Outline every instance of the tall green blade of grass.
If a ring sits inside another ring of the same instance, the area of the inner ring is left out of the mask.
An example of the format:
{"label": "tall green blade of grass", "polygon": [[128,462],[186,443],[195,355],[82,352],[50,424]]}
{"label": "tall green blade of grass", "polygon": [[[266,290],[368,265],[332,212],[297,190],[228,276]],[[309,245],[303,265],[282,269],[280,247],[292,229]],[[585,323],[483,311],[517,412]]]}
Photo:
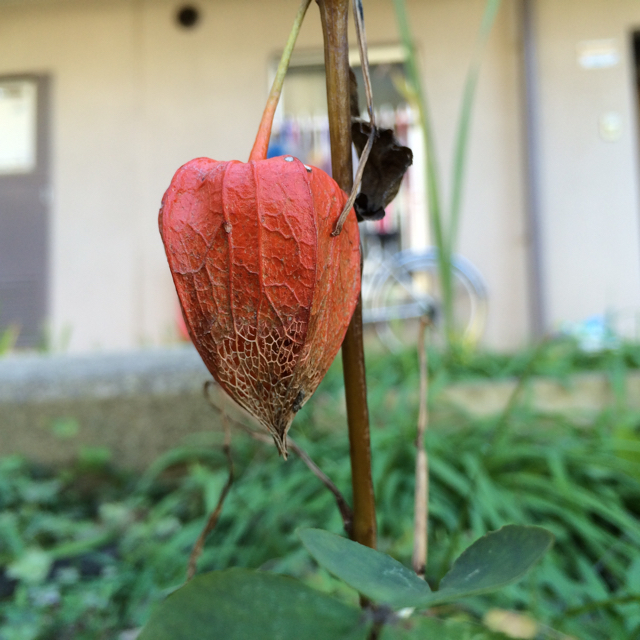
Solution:
{"label": "tall green blade of grass", "polygon": [[452,267],[451,259],[455,248],[461,205],[467,151],[472,111],[483,54],[499,8],[502,0],[488,0],[485,9],[472,62],[468,72],[464,87],[461,111],[457,129],[452,179],[452,189],[450,207],[447,215],[442,204],[442,188],[439,176],[432,121],[425,90],[422,85],[415,47],[409,24],[405,0],[393,0],[401,39],[405,55],[405,63],[412,100],[418,112],[424,140],[426,160],[425,179],[427,186],[429,215],[438,253],[438,263],[443,310],[444,332],[449,345],[453,346],[460,338],[455,326]]}
{"label": "tall green blade of grass", "polygon": [[410,92],[414,108],[417,109],[424,142],[426,159],[425,172],[425,179],[427,186],[428,210],[437,248],[443,300],[445,333],[449,340],[453,335],[453,311],[451,286],[445,291],[446,283],[451,283],[451,277],[445,275],[450,269],[450,260],[446,254],[446,249],[449,245],[446,235],[446,223],[441,203],[441,189],[432,124],[426,93],[422,86],[415,47],[408,21],[405,0],[393,0],[396,13],[399,32],[404,50],[405,64]]}
{"label": "tall green blade of grass", "polygon": [[453,252],[457,236],[457,232],[461,206],[468,144],[474,100],[482,62],[490,34],[494,24],[502,0],[488,0],[486,6],[473,57],[464,86],[462,104],[457,130],[456,144],[453,164],[451,198],[450,228],[448,233],[449,247],[449,256]]}
{"label": "tall green blade of grass", "polygon": [[[417,56],[414,43],[408,22],[405,0],[394,0],[399,32],[404,50],[405,63],[408,80],[408,87],[413,105],[417,110],[424,140],[426,160],[426,173],[425,177],[427,185],[428,208],[436,244],[438,248],[439,270],[441,274],[445,273],[447,262],[445,254],[442,250],[449,244],[446,238],[446,222],[443,218],[443,212],[441,202],[441,189],[432,124],[426,93],[422,86],[421,78],[417,63]],[[449,316],[445,311],[445,329],[448,335],[450,327]],[[445,308],[448,306],[445,297]]]}

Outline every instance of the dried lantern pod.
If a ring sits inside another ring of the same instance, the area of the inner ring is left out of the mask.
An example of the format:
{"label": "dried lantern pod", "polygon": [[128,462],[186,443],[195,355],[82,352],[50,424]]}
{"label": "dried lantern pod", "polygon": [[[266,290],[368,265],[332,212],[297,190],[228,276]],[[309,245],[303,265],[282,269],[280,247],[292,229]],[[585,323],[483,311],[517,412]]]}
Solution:
{"label": "dried lantern pod", "polygon": [[225,391],[270,431],[280,452],[286,457],[286,435],[294,416],[314,392],[338,352],[361,290],[359,235],[355,214],[351,212],[340,236],[331,235],[348,197],[323,170],[308,166],[290,156],[256,160],[256,147],[248,163],[197,158],[179,168],[164,197],[158,223],[189,334],[209,371]]}
{"label": "dried lantern pod", "polygon": [[159,217],[160,231],[189,335],[208,369],[223,389],[270,431],[281,454],[287,457],[286,435],[295,414],[312,395],[337,354],[356,305],[360,289],[360,260],[359,233],[355,213],[351,210],[340,235],[332,236],[337,221],[346,206],[347,196],[323,170],[307,166],[291,156],[266,159],[272,123],[294,44],[310,0],[302,1],[281,60],[248,163],[199,158],[185,164],[176,173],[163,199]]}

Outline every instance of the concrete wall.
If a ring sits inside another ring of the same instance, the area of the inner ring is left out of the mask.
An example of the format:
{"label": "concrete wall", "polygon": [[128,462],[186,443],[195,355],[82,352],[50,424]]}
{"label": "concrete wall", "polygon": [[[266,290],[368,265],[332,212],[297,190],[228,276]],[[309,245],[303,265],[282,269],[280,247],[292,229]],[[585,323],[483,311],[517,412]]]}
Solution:
{"label": "concrete wall", "polygon": [[[177,167],[194,157],[247,158],[267,93],[268,62],[285,42],[299,0],[201,0],[202,23],[189,31],[177,27],[173,17],[180,3],[166,0],[111,0],[0,2],[0,74],[47,73],[52,77],[53,206],[50,316],[53,344],[69,329],[71,351],[121,348],[166,342],[174,338],[175,299],[157,230],[157,213],[161,197]],[[628,67],[624,64],[595,84],[575,70],[574,40],[604,34],[624,38],[628,23],[640,15],[640,6],[633,0],[540,0],[541,78],[544,86],[545,232],[547,286],[552,319],[579,318],[608,306],[638,306],[638,252],[635,144]],[[478,266],[488,281],[492,301],[486,344],[511,349],[527,339],[526,238],[524,219],[517,2],[505,2],[490,42],[480,81],[470,147],[460,250]],[[442,171],[448,186],[453,138],[463,84],[485,0],[408,0],[408,5],[432,104]],[[367,28],[370,44],[398,42],[390,0],[366,0]],[[624,140],[612,145],[599,142],[593,120],[602,109],[619,109],[628,124]],[[316,50],[322,46],[318,9],[312,4],[297,47]]]}
{"label": "concrete wall", "polygon": [[[220,415],[204,397],[203,384],[211,378],[194,348],[186,347],[130,351],[123,353],[45,356],[37,355],[11,357],[0,360],[0,455],[23,455],[45,464],[70,463],[89,449],[107,449],[115,465],[143,470],[161,454],[179,445],[200,446],[198,440],[221,430]],[[212,388],[210,398],[220,403],[220,389]]]}
{"label": "concrete wall", "polygon": [[[550,325],[556,324],[562,320],[576,320],[609,310],[618,315],[621,328],[633,334],[640,304],[640,266],[638,216],[638,164],[637,101],[631,43],[632,29],[640,29],[640,4],[634,0],[539,0],[537,20],[541,117],[543,224],[546,298]],[[585,69],[578,63],[577,48],[582,41],[613,40],[620,55],[619,65],[600,69]],[[604,140],[599,131],[599,118],[611,112],[619,115],[621,126],[619,138],[611,141]]]}
{"label": "concrete wall", "polygon": [[142,230],[149,216],[143,209],[139,176],[140,171],[138,138],[141,118],[138,86],[134,12],[130,3],[69,2],[7,6],[0,11],[0,73],[47,73],[52,77],[52,179],[53,195],[51,235],[50,311],[52,339],[55,343],[66,329],[71,330],[71,349],[129,346],[139,338],[138,309],[145,259],[141,246]]}

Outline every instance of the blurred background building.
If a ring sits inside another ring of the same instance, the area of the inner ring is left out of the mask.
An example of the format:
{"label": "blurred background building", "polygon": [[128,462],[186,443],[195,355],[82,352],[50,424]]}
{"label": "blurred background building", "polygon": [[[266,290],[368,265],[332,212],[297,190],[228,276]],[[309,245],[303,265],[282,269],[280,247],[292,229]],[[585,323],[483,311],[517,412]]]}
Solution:
{"label": "blurred background building", "polygon": [[[299,0],[199,0],[187,3],[163,0],[0,0],[0,331],[12,324],[20,327],[19,344],[77,351],[122,349],[170,342],[177,338],[177,303],[157,228],[157,211],[175,169],[195,156],[246,160],[251,148],[279,52],[289,31]],[[474,110],[462,214],[460,252],[478,267],[488,283],[491,305],[485,345],[503,350],[517,347],[535,335],[598,314],[609,314],[616,332],[637,338],[640,324],[640,266],[638,116],[638,74],[640,51],[640,4],[635,0],[504,0],[485,57]],[[463,84],[482,17],[484,0],[408,0],[408,5],[434,119],[441,172],[447,184]],[[403,62],[391,0],[364,0],[366,23],[374,72],[374,96],[381,119],[415,150],[416,162],[387,219],[368,231],[394,235],[400,248],[429,243],[419,133],[397,82]],[[322,167],[328,158],[320,19],[312,4],[300,36],[276,124],[272,152],[294,153]]]}

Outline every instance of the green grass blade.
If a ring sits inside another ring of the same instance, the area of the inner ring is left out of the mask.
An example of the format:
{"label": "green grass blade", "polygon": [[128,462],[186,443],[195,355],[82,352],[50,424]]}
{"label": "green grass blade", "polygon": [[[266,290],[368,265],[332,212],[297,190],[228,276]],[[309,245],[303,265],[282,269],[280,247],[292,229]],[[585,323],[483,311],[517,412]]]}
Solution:
{"label": "green grass blade", "polygon": [[405,62],[411,97],[417,110],[424,138],[426,161],[426,177],[429,208],[437,247],[443,246],[445,242],[445,226],[442,219],[443,212],[441,204],[441,190],[431,115],[425,91],[423,87],[417,61],[417,54],[408,21],[405,0],[394,0],[399,32],[405,55]]}
{"label": "green grass blade", "polygon": [[425,169],[425,179],[427,187],[428,210],[436,247],[438,248],[438,258],[443,300],[445,331],[448,336],[453,335],[453,299],[450,272],[450,258],[447,253],[450,242],[448,238],[447,226],[441,202],[441,189],[432,123],[427,97],[422,84],[417,61],[417,55],[409,24],[405,0],[393,0],[397,19],[398,29],[405,55],[405,65],[414,105],[417,109],[423,134],[426,158]]}
{"label": "green grass blade", "polygon": [[455,150],[452,175],[450,226],[448,237],[449,246],[448,251],[452,253],[455,245],[460,214],[464,178],[472,112],[482,61],[490,33],[494,24],[502,0],[488,0],[486,5],[473,59],[466,78],[460,115],[457,129]]}
{"label": "green grass blade", "polygon": [[405,63],[413,102],[418,111],[424,139],[426,162],[425,166],[429,215],[435,243],[438,250],[438,262],[445,334],[450,345],[457,341],[453,303],[453,276],[451,260],[455,245],[462,198],[462,190],[472,110],[483,55],[501,0],[488,0],[478,38],[475,54],[466,79],[459,122],[457,129],[452,184],[451,209],[447,216],[442,205],[442,192],[437,163],[432,121],[426,94],[422,84],[418,67],[416,50],[410,30],[405,0],[394,0],[399,32],[405,54]]}

